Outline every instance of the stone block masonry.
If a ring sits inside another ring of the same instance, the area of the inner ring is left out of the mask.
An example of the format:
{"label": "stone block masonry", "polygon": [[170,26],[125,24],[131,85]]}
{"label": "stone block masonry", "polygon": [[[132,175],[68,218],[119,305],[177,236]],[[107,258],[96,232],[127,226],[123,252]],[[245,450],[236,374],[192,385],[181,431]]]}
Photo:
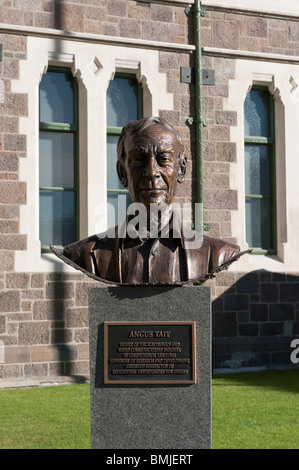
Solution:
{"label": "stone block masonry", "polygon": [[[20,61],[27,61],[27,38],[25,34],[0,32],[0,41],[3,51],[0,69],[0,340],[4,347],[4,362],[0,364],[0,378],[46,378],[62,375],[89,378],[88,299],[88,288],[93,281],[76,272],[67,274],[40,272],[15,272],[15,258],[17,250],[26,253],[28,243],[26,230],[20,228],[20,212],[38,188],[29,188],[20,177],[20,168],[26,168],[29,137],[22,133],[22,121],[29,113],[28,95],[14,92],[14,85],[20,78]],[[193,17],[185,14],[185,2],[141,2],[122,0],[28,0],[2,1],[0,9],[0,23],[37,32],[49,30],[59,32],[90,34],[98,38],[111,37],[115,40],[153,41],[159,43],[159,71],[167,76],[167,92],[173,96],[173,109],[160,109],[159,114],[178,129],[188,152],[188,170],[185,184],[179,186],[178,197],[179,202],[196,202],[195,181],[194,127],[186,124],[187,117],[194,116],[194,85],[180,83],[180,66],[193,66],[193,54],[185,51],[173,52],[163,46],[164,42],[180,46],[193,44]],[[299,272],[279,273],[262,270],[240,274],[235,264],[236,272],[223,272],[207,283],[212,287],[213,303],[213,367],[233,369],[238,367],[259,366],[273,367],[290,365],[290,341],[299,335]],[[235,168],[239,163],[237,144],[232,137],[241,122],[240,115],[231,109],[230,86],[235,77],[236,58],[209,54],[202,56],[202,67],[215,70],[215,86],[203,85],[203,117],[209,120],[204,130],[204,220],[210,227],[208,235],[236,242],[236,233],[231,214],[239,208],[240,200],[235,184]],[[288,59],[299,55],[299,30],[297,18],[278,16],[235,13],[231,9],[207,8],[206,16],[201,18],[202,44],[204,48],[263,54],[280,54]],[[28,224],[39,224],[36,220],[29,220]]]}
{"label": "stone block masonry", "polygon": [[38,28],[47,28],[73,32],[81,32],[111,36],[144,39],[182,44],[188,43],[188,18],[183,12],[183,8],[174,4],[166,5],[153,2],[145,3],[123,0],[109,0],[69,2],[36,0],[32,2],[5,2],[1,9],[1,22],[7,24],[30,26]]}
{"label": "stone block masonry", "polygon": [[218,48],[245,51],[249,51],[290,55],[298,55],[298,23],[296,18],[286,17],[286,19],[269,15],[265,11],[263,17],[259,16],[245,14],[241,11],[236,13],[228,12],[223,12],[215,11],[208,11],[202,24],[202,31],[203,45]]}
{"label": "stone block masonry", "polygon": [[[84,379],[89,379],[89,325],[87,292],[91,284],[99,286],[97,282],[90,281],[80,275],[28,273],[11,273],[1,274],[1,282],[4,287],[0,294],[0,338],[5,344],[5,363],[0,364],[0,379],[33,377],[42,379],[62,375],[78,376]],[[206,283],[212,287],[213,310],[213,369],[234,369],[242,367],[256,367],[263,366],[274,368],[283,364],[290,365],[290,343],[295,337],[299,337],[299,276],[260,271],[247,274],[225,272],[218,274],[217,278]]]}
{"label": "stone block masonry", "polygon": [[[215,280],[211,281],[213,296],[213,369],[249,367],[260,366],[272,368],[282,365],[286,367],[292,366],[290,358],[291,350],[290,345],[293,338],[298,337],[298,278],[298,273],[280,273],[259,270],[249,273],[228,272],[219,274]],[[240,117],[231,111],[229,87],[235,77],[235,62],[234,55],[224,57],[213,53],[202,56],[203,68],[215,69],[215,87],[203,86],[203,116],[209,120],[209,125],[204,130],[205,147],[204,158],[205,186],[205,220],[210,226],[210,235],[234,241],[234,229],[231,225],[231,211],[238,208],[238,191],[232,190],[231,183],[231,172],[234,164],[238,163],[237,146],[231,139],[232,128],[240,124]],[[286,57],[298,56],[299,51],[297,18],[289,16],[283,18],[265,13],[262,17],[253,13],[235,12],[223,9],[207,8],[206,16],[201,21],[203,47],[221,51],[233,51],[261,54],[280,54]]]}
{"label": "stone block masonry", "polygon": [[[3,289],[0,293],[0,338],[4,345],[4,363],[0,364],[0,379],[36,377],[40,379],[53,376],[76,376],[86,380],[89,376],[88,334],[89,330],[88,307],[76,307],[76,298],[82,304],[82,284],[83,276],[79,275],[31,273],[2,273]],[[93,282],[85,281],[86,288]]]}
{"label": "stone block masonry", "polygon": [[[0,63],[0,83],[4,90],[3,99],[0,103],[0,293],[0,345],[4,344],[4,362],[0,364],[0,379],[37,378],[44,379],[59,375],[65,375],[89,378],[88,318],[87,289],[92,281],[77,273],[65,274],[38,272],[15,272],[15,250],[27,251],[28,245],[26,230],[20,231],[20,210],[32,196],[30,190],[19,176],[20,165],[26,166],[28,137],[20,132],[20,118],[28,117],[28,95],[13,92],[12,80],[20,80],[19,63],[27,60],[27,37],[18,34],[0,33],[0,41],[3,51],[3,57]],[[168,5],[153,2],[145,3],[123,0],[66,1],[38,0],[20,2],[4,1],[0,10],[0,23],[7,25],[32,28],[37,31],[49,29],[53,30],[113,37],[165,42],[181,45],[189,43],[189,20],[182,6],[172,3]],[[191,66],[189,53],[170,53],[161,49],[160,56],[160,70],[168,76],[168,93],[173,93],[174,107],[172,111],[161,109],[160,114],[177,127],[183,138],[186,148],[190,148],[190,131],[184,123],[189,114],[189,85],[179,83],[180,66]],[[189,172],[185,189],[178,196],[178,200],[189,202],[192,197],[191,177]],[[30,224],[39,222],[30,220]]]}
{"label": "stone block masonry", "polygon": [[298,338],[299,324],[298,306],[299,302],[299,276],[259,271],[246,274],[228,273],[221,273],[213,283],[214,300],[213,305],[213,369],[236,369],[242,367],[265,367],[274,368],[281,365],[292,366],[290,359],[291,349],[291,342],[294,338]]}

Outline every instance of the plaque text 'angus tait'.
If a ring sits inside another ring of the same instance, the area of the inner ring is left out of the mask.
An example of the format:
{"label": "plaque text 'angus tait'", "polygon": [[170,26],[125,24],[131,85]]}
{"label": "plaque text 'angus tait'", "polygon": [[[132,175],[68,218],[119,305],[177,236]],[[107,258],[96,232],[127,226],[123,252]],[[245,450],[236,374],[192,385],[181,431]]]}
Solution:
{"label": "plaque text 'angus tait'", "polygon": [[195,322],[168,322],[161,321],[157,322],[104,322],[104,384],[196,384],[196,359],[195,349],[196,341]]}

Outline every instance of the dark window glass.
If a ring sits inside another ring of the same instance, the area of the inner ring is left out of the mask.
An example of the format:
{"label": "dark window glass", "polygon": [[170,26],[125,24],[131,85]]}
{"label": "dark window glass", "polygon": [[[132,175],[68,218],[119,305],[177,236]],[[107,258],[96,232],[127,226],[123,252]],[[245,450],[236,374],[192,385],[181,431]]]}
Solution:
{"label": "dark window glass", "polygon": [[[116,169],[117,158],[117,142],[123,126],[132,120],[136,120],[142,117],[142,103],[141,86],[135,77],[127,74],[116,74],[114,79],[110,83],[107,92],[107,177],[108,227],[118,224],[118,212],[121,211],[120,219],[124,215],[127,207],[132,202],[127,189],[123,188],[119,180]],[[119,208],[119,197],[123,197]]]}
{"label": "dark window glass", "polygon": [[247,195],[258,195],[271,196],[271,147],[264,145],[248,145],[245,146],[245,190]]}
{"label": "dark window glass", "polygon": [[244,131],[246,136],[257,136],[270,137],[270,126],[269,103],[269,90],[260,90],[252,89],[247,95],[245,103],[245,111],[244,116],[245,126]]}
{"label": "dark window glass", "polygon": [[39,147],[40,215],[40,241],[44,252],[49,251],[49,245],[63,246],[69,244],[77,239],[78,212],[77,207],[78,192],[77,175],[77,141],[78,135],[76,105],[77,99],[77,89],[76,82],[70,71],[63,69],[51,69],[44,75],[40,85],[40,124]]}
{"label": "dark window glass", "polygon": [[49,71],[43,78],[40,87],[40,122],[46,122],[65,123],[74,124],[74,79],[70,73],[58,73]]}
{"label": "dark window glass", "polygon": [[45,187],[54,187],[73,188],[75,179],[74,170],[74,160],[75,156],[74,147],[74,133],[44,132],[40,132],[40,186]]}
{"label": "dark window glass", "polygon": [[40,238],[44,246],[48,246],[51,244],[62,246],[69,244],[72,240],[74,242],[75,221],[75,198],[74,191],[52,191],[42,190],[40,193]]}
{"label": "dark window glass", "polygon": [[275,156],[274,139],[274,113],[273,98],[267,89],[261,88],[253,88],[247,95],[244,105],[245,160],[246,226],[246,240],[250,247],[254,249],[256,253],[263,253],[265,252],[274,253],[276,248],[275,205],[275,201],[274,160]]}
{"label": "dark window glass", "polygon": [[135,78],[116,77],[110,82],[107,93],[107,125],[114,127],[122,127],[130,121],[138,119],[138,88],[139,84]]}

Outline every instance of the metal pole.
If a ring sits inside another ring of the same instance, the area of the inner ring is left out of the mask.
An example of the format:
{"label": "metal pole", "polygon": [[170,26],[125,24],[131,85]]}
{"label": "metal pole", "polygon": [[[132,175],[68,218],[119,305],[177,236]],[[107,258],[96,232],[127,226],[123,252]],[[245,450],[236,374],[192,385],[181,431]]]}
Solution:
{"label": "metal pole", "polygon": [[193,7],[194,22],[195,62],[195,124],[196,152],[196,180],[197,198],[197,202],[203,205],[204,201],[203,180],[203,127],[202,104],[202,83],[201,50],[201,42],[200,23],[201,9],[200,0],[195,0]]}

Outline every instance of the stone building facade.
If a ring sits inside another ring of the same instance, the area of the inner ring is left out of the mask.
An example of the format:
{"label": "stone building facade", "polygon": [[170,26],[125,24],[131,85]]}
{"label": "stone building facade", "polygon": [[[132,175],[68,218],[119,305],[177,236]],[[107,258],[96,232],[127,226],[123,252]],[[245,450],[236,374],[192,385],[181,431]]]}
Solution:
{"label": "stone building facade", "polygon": [[[133,74],[142,87],[144,116],[155,115],[166,118],[181,133],[189,158],[187,180],[179,188],[177,202],[197,202],[195,144],[194,105],[196,84],[181,81],[181,67],[195,67],[194,2],[182,0],[141,1],[121,0],[2,0],[0,8],[0,43],[2,47],[0,71],[0,375],[2,379],[15,378],[69,376],[89,378],[88,288],[94,281],[62,264],[49,253],[42,253],[39,232],[39,150],[39,85],[49,66],[69,68],[78,84],[79,128],[79,237],[84,237],[105,229],[107,216],[106,109],[107,88],[116,73]],[[203,130],[204,212],[207,234],[238,243],[242,249],[247,249],[245,219],[244,101],[250,89],[255,86],[268,90],[274,102],[275,154],[275,226],[276,250],[274,254],[263,253],[247,255],[207,284],[211,286],[213,302],[213,370],[258,366],[268,367],[291,366],[291,342],[299,337],[299,282],[298,203],[299,199],[297,145],[299,58],[299,9],[289,1],[258,1],[211,0],[201,2],[201,67],[214,72],[215,81],[202,86]]]}

